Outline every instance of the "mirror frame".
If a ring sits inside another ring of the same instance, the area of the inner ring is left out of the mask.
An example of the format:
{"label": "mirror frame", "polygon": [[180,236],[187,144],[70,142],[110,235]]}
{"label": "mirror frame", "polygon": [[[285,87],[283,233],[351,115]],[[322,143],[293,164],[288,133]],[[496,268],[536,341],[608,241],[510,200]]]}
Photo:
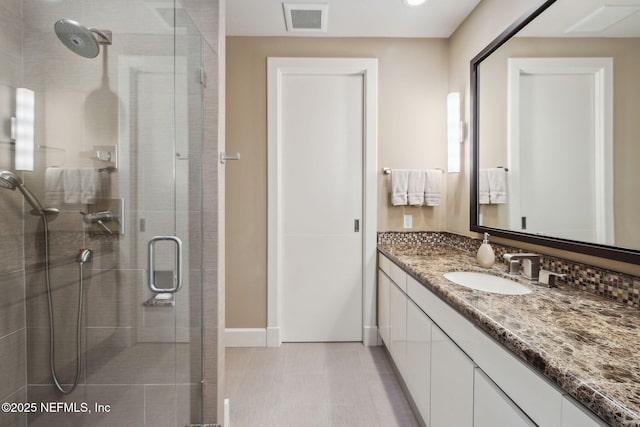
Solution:
{"label": "mirror frame", "polygon": [[528,24],[558,0],[545,0],[522,16],[502,33],[470,61],[471,71],[470,93],[472,130],[471,147],[472,160],[471,167],[470,198],[470,231],[482,233],[486,232],[492,235],[518,241],[604,258],[636,264],[640,264],[640,250],[636,250],[598,244],[531,234],[515,231],[483,226],[478,224],[478,215],[479,211],[478,198],[479,146],[479,77],[478,68],[481,62],[488,57]]}

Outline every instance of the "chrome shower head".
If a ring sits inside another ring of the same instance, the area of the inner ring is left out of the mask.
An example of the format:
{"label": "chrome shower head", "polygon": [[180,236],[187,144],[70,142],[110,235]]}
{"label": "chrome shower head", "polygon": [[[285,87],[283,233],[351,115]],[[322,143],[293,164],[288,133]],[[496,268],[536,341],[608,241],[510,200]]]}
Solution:
{"label": "chrome shower head", "polygon": [[24,184],[20,178],[13,172],[4,170],[6,171],[0,171],[0,186],[12,190],[18,189],[33,209],[31,213],[35,215],[42,215],[44,211],[42,206],[38,200]]}
{"label": "chrome shower head", "polygon": [[54,25],[54,29],[56,34],[62,43],[73,52],[85,58],[93,58],[97,57],[100,51],[99,45],[111,45],[112,33],[107,30],[98,30],[84,26],[75,21],[66,19],[60,19]]}
{"label": "chrome shower head", "polygon": [[19,177],[12,172],[8,171],[0,171],[0,186],[11,190],[15,190],[22,182]]}

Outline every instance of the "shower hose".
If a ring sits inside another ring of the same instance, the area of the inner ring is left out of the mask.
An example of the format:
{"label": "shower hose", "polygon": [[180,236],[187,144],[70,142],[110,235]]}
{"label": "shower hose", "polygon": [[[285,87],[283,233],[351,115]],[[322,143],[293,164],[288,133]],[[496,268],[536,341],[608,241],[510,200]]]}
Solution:
{"label": "shower hose", "polygon": [[83,271],[83,265],[90,258],[86,256],[81,256],[78,261],[79,263],[79,287],[76,334],[76,375],[73,383],[70,387],[65,389],[57,377],[55,365],[55,333],[51,282],[50,271],[49,237],[48,221],[45,212],[41,215],[44,231],[45,267],[45,278],[48,303],[50,334],[50,369],[54,384],[59,391],[64,394],[70,394],[76,387],[79,381],[81,373],[81,324],[82,316],[84,276]]}

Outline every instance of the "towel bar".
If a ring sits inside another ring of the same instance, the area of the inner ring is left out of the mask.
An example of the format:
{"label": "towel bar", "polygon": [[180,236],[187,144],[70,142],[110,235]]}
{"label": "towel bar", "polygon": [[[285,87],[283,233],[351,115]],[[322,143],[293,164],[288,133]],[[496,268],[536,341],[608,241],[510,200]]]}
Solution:
{"label": "towel bar", "polygon": [[[384,175],[390,175],[392,170],[391,168],[385,167],[382,170]],[[444,170],[441,168],[434,168],[435,170],[439,170],[443,172],[444,174]]]}

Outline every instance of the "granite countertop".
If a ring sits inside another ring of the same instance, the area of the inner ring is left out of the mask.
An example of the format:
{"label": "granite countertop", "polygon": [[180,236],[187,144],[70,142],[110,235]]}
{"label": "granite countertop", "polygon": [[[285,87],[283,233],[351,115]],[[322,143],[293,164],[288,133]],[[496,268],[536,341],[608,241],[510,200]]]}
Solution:
{"label": "granite countertop", "polygon": [[485,293],[454,284],[443,277],[443,273],[451,271],[481,271],[506,277],[504,264],[497,264],[489,270],[479,268],[473,254],[449,246],[424,244],[418,245],[389,244],[378,246],[378,250],[393,260],[418,281],[507,348],[516,356],[531,366],[612,426],[640,426],[640,310],[607,300],[585,292],[562,286],[553,289],[533,284],[524,278],[519,280],[532,290],[531,294],[515,296]]}

